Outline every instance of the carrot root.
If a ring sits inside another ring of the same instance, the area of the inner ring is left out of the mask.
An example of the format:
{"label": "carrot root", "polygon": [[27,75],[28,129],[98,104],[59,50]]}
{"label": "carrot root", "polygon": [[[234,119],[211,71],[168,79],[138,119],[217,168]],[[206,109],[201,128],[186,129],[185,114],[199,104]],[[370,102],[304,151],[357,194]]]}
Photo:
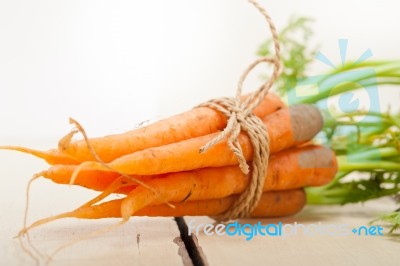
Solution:
{"label": "carrot root", "polygon": [[[228,197],[217,199],[203,200],[174,203],[174,209],[166,204],[155,205],[149,206],[137,212],[132,216],[161,216],[165,217],[190,216],[216,216],[226,211],[233,203],[237,199],[238,195],[233,195]],[[306,198],[303,188],[290,190],[264,192],[255,210],[251,213],[251,217],[278,217],[292,215],[298,212],[305,206]],[[122,217],[121,207],[124,199],[115,199],[95,205],[89,206],[84,205],[72,211],[63,213],[36,221],[28,227],[20,231],[18,235],[23,236],[29,231],[37,227],[56,220],[66,218],[79,218],[88,219],[111,218],[124,218],[120,223],[124,223],[131,217]]]}
{"label": "carrot root", "polygon": [[64,151],[68,149],[68,148],[71,143],[71,141],[74,135],[80,131],[76,129],[74,129],[65,136],[59,140],[58,144],[58,148],[60,151]]}
{"label": "carrot root", "polygon": [[[19,232],[18,236],[21,240],[22,236],[27,235],[29,231],[37,227],[56,220],[66,218],[77,218],[94,219],[103,218],[120,217],[123,219],[116,224],[111,225],[66,243],[61,246],[51,253],[48,259],[50,260],[58,253],[67,247],[89,238],[108,232],[126,223],[130,217],[123,217],[121,210],[122,199],[117,199],[90,206],[86,204],[79,208],[73,211],[60,214],[39,220]],[[134,216],[197,216],[201,215],[216,216],[225,212],[239,196],[235,195],[226,198],[209,200],[204,200],[176,203],[174,209],[165,204],[149,206],[137,212]],[[251,217],[279,217],[293,215],[301,210],[304,206],[306,202],[306,197],[303,189],[296,189],[292,190],[267,192],[263,194],[255,210],[251,213]],[[39,260],[27,249],[25,250],[37,261]]]}
{"label": "carrot root", "polygon": [[128,221],[122,220],[121,221],[115,224],[110,225],[85,235],[81,236],[77,239],[69,241],[62,245],[54,251],[49,255],[49,260],[52,260],[53,257],[60,252],[66,248],[80,242],[85,240],[91,238],[104,234],[113,230],[125,224]]}
{"label": "carrot root", "polygon": [[79,162],[74,158],[69,155],[60,153],[57,150],[41,151],[20,146],[0,146],[0,150],[9,150],[16,151],[32,155],[36,157],[44,160],[48,163],[52,165],[61,163],[62,164],[70,165],[71,164],[78,164]]}

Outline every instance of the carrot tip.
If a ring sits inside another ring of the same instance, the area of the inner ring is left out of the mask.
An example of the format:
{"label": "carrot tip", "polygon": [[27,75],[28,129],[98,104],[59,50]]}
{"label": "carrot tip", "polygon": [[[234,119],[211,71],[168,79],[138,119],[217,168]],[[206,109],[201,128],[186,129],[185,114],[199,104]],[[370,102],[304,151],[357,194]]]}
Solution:
{"label": "carrot tip", "polygon": [[45,159],[47,156],[46,152],[32,149],[26,147],[18,146],[0,146],[0,150],[7,150],[16,151],[33,155],[40,158]]}
{"label": "carrot tip", "polygon": [[59,140],[58,144],[58,148],[60,151],[64,151],[68,149],[69,146],[74,135],[80,131],[76,129],[74,129],[65,136]]}
{"label": "carrot tip", "polygon": [[20,146],[0,146],[0,150],[9,150],[16,151],[32,155],[46,161],[50,164],[77,164],[76,159],[64,153],[57,153],[56,150],[42,151],[41,151]]}
{"label": "carrot tip", "polygon": [[22,237],[27,234],[28,230],[27,228],[23,228],[25,229],[21,229],[18,233],[16,237],[18,237],[16,238]]}

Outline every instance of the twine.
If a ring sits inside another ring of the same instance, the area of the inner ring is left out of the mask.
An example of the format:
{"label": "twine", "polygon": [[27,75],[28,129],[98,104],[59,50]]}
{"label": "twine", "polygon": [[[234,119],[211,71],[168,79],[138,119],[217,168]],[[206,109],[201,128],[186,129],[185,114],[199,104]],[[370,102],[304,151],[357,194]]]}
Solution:
{"label": "twine", "polygon": [[[262,193],[268,166],[269,154],[269,139],[267,129],[262,120],[252,113],[252,112],[265,98],[272,86],[279,76],[281,71],[281,65],[279,53],[280,49],[277,32],[272,20],[264,8],[263,8],[254,0],[248,0],[263,15],[267,22],[273,39],[275,53],[274,57],[263,57],[258,59],[250,65],[243,73],[239,81],[235,98],[223,98],[211,100],[200,105],[201,106],[212,108],[220,112],[227,117],[227,125],[225,129],[212,140],[199,150],[201,153],[205,152],[223,139],[228,138],[227,142],[230,148],[238,160],[241,171],[246,175],[251,174],[249,183],[245,190],[228,210],[221,215],[213,218],[219,221],[227,221],[244,217],[248,217],[257,205]],[[240,98],[244,81],[250,72],[259,64],[264,62],[269,63],[273,65],[273,72],[270,78],[259,89],[254,92],[242,103]],[[250,168],[243,154],[238,138],[241,131],[247,132],[253,147],[253,159]]]}

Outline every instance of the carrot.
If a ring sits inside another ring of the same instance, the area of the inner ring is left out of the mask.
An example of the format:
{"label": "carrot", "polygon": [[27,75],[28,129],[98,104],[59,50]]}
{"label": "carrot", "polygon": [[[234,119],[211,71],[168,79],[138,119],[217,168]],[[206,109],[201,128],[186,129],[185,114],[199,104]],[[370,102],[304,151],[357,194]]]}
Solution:
{"label": "carrot", "polygon": [[[112,172],[94,171],[84,171],[86,170],[80,172],[73,185],[81,186],[90,189],[101,191],[105,190],[110,184],[121,176],[117,173]],[[58,184],[69,184],[71,176],[74,171],[77,167],[76,165],[53,165],[48,170],[40,172],[40,176],[41,176],[50,180]],[[132,176],[131,175],[132,179],[124,177],[124,184],[129,182],[134,188],[137,184],[131,180],[134,179],[138,179],[146,182],[153,179],[157,178],[161,178],[166,175],[152,175],[150,176]],[[129,188],[132,189],[132,187]]]}
{"label": "carrot", "polygon": [[[103,190],[107,188],[112,182],[120,176],[118,173],[111,172],[93,171],[87,171],[83,170],[85,171],[80,172],[76,180],[75,179],[75,184],[80,186],[96,190]],[[49,179],[54,182],[60,184],[69,184],[70,178],[77,166],[73,165],[54,165],[47,170],[42,172],[41,175],[45,178]]]}
{"label": "carrot", "polygon": [[[199,107],[183,113],[160,121],[148,126],[122,134],[112,135],[104,137],[91,139],[91,143],[99,156],[104,162],[109,162],[121,156],[152,147],[156,147],[192,138],[209,134],[223,129],[226,125],[226,117],[217,111],[207,107]],[[268,94],[260,105],[252,112],[257,116],[262,117],[284,107],[284,103],[274,94]],[[94,160],[93,156],[87,146],[84,140],[72,143],[65,148],[65,152],[82,161]]]}
{"label": "carrot", "polygon": [[[332,172],[336,172],[336,161],[330,157],[334,156],[329,149],[321,147],[308,145],[279,152],[271,156],[269,162],[265,186],[272,190],[288,189],[307,186],[318,186],[326,184],[331,180]],[[207,168],[196,170],[152,176],[133,176],[134,178],[147,181],[153,179],[164,177],[171,179],[178,178],[189,179],[193,176],[204,176],[208,178],[218,180],[220,178],[235,176],[239,179],[241,183],[247,182],[247,178],[240,170],[238,166],[227,166],[223,167]],[[73,184],[100,191],[104,191],[119,175],[113,172],[94,171],[82,170]],[[77,166],[56,165],[51,167],[46,171],[42,172],[42,176],[60,184],[69,184],[70,178]],[[114,192],[119,193],[128,194],[136,187],[136,183],[132,186],[127,186]],[[307,167],[301,167],[293,162],[305,161],[306,157],[310,163]],[[286,166],[284,169],[282,165]]]}
{"label": "carrot", "polygon": [[[221,214],[227,210],[237,198],[237,196],[231,196],[219,199],[215,199],[191,201],[174,203],[175,208],[172,208],[165,204],[149,206],[135,213],[135,216],[200,216],[204,215],[211,216],[215,216]],[[306,199],[304,189],[300,188],[299,189],[264,192],[257,206],[250,217],[275,217],[292,215],[300,211],[306,203]],[[78,218],[95,219],[113,217],[122,217],[120,207],[123,202],[123,200],[116,200],[93,206],[90,208],[77,209],[74,217]]]}
{"label": "carrot", "polygon": [[17,151],[35,156],[36,157],[44,159],[47,163],[51,165],[60,164],[71,165],[80,163],[80,161],[67,154],[59,152],[58,150],[54,149],[46,151],[40,151],[24,147],[16,146],[0,146],[0,150],[10,150]]}
{"label": "carrot", "polygon": [[[135,216],[202,216],[200,215],[216,216],[225,212],[233,203],[237,198],[237,196],[230,196],[225,198],[219,199],[203,200],[175,203],[173,208],[165,204],[149,206],[135,213]],[[291,190],[263,192],[258,204],[251,214],[251,217],[278,217],[292,215],[299,212],[303,208],[306,203],[306,198],[304,189],[300,188]],[[30,230],[41,225],[60,219],[65,218],[97,219],[106,218],[124,218],[121,224],[126,222],[129,218],[121,215],[121,206],[124,199],[117,199],[101,203],[97,205],[90,205],[86,204],[74,211],[63,213],[36,221],[28,227],[23,229],[19,234],[20,236],[27,233]]]}
{"label": "carrot", "polygon": [[[181,216],[200,216],[204,215],[211,216],[216,216],[221,214],[228,210],[229,208],[237,198],[237,196],[230,196],[225,198],[208,200],[190,201],[178,203],[174,203],[175,208],[172,208],[165,204],[150,206],[141,210],[134,215],[138,216],[172,216],[176,217]],[[301,211],[301,209],[306,205],[306,199],[304,190],[300,188],[291,190],[273,191],[263,193],[258,204],[249,217],[257,217],[262,218],[271,217],[279,217],[293,215]]]}
{"label": "carrot", "polygon": [[[148,148],[155,147],[205,135],[216,132],[223,129],[226,125],[226,117],[217,111],[207,107],[198,107],[181,114],[162,120],[148,126],[124,133],[89,139],[97,155],[105,162],[109,162],[124,155],[128,154]],[[0,146],[0,149],[14,150],[24,152],[36,156],[45,160],[51,165],[58,164],[75,164],[87,161],[94,160],[93,155],[87,145],[85,140],[70,142],[72,135],[77,131],[74,131],[66,136],[60,141],[58,150],[38,151],[22,147],[12,146]],[[253,112],[256,116],[263,117],[276,111],[284,107],[284,103],[276,95],[269,93],[264,100]]]}
{"label": "carrot", "polygon": [[[200,149],[217,135],[218,133],[208,135],[158,147],[148,149],[123,156],[113,161],[106,166],[97,162],[86,162],[80,165],[71,178],[71,184],[81,169],[91,170],[114,171],[128,175],[149,175],[183,171],[208,167],[216,167],[239,164],[237,159],[228,146],[226,139],[221,141],[204,153],[199,153]],[[321,130],[323,123],[321,115],[316,107],[309,105],[292,106],[288,109],[282,109],[268,116],[263,120],[268,129],[270,141],[270,152],[274,153],[305,142],[311,139]],[[238,139],[242,148],[243,153],[246,160],[252,160],[252,145],[246,133],[242,132]]]}
{"label": "carrot", "polygon": [[[123,201],[121,207],[122,217],[126,218],[135,214],[143,208],[154,205],[159,205],[166,202],[176,203],[176,202],[218,199],[243,192],[247,186],[249,181],[249,177],[245,175],[236,167],[224,167],[220,168],[210,168],[193,171],[170,174],[163,178],[150,180],[146,184],[155,191],[151,191],[147,188],[140,186],[133,188],[125,183],[118,186],[114,181],[113,188],[107,187],[105,191],[98,197],[102,199],[119,189],[127,188],[127,191],[131,191]],[[331,150],[325,147],[310,145],[312,146],[302,147],[284,151],[272,156],[265,184],[264,182],[263,192],[274,190],[287,190],[294,189],[306,186],[316,186],[325,184],[331,181],[337,172],[337,165],[336,158]],[[91,204],[97,203],[97,200],[92,200]]]}
{"label": "carrot", "polygon": [[[241,173],[237,168],[225,168],[225,172],[219,174],[218,170],[212,169],[206,169],[189,173],[177,173],[162,179],[155,179],[146,183],[158,193],[151,192],[146,188],[139,186],[130,193],[124,200],[121,207],[122,216],[126,218],[134,214],[145,207],[152,205],[157,205],[167,202],[175,202],[224,198],[233,194],[238,194],[243,192],[247,186],[249,181],[249,177]],[[291,189],[314,184],[325,184],[332,180],[337,171],[337,164],[333,152],[329,149],[322,146],[311,146],[285,151],[271,158],[271,166],[269,170],[264,184],[263,191]]]}

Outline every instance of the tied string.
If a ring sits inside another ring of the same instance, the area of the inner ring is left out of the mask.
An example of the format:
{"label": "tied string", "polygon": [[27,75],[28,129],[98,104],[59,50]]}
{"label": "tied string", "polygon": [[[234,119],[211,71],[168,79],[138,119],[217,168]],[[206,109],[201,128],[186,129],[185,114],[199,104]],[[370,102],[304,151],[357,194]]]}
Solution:
{"label": "tied string", "polygon": [[[280,49],[277,32],[275,27],[268,13],[255,0],[249,0],[265,18],[269,26],[273,39],[275,53],[274,57],[267,57],[259,58],[246,69],[239,80],[235,98],[226,98],[214,99],[200,105],[200,106],[212,108],[220,112],[227,117],[227,125],[225,129],[212,140],[199,150],[201,153],[205,152],[222,140],[227,138],[228,145],[238,160],[241,171],[246,175],[251,174],[249,183],[245,190],[227,211],[214,219],[218,221],[227,221],[244,217],[248,217],[257,205],[262,194],[267,170],[270,150],[269,149],[269,138],[266,126],[261,119],[256,116],[252,112],[264,99],[282,71],[281,66],[279,53]],[[264,62],[269,63],[273,65],[273,72],[270,78],[257,90],[253,93],[242,103],[240,98],[244,81],[250,72],[259,64]],[[243,154],[238,138],[241,131],[246,132],[251,141],[253,149],[253,157],[250,168]]]}

